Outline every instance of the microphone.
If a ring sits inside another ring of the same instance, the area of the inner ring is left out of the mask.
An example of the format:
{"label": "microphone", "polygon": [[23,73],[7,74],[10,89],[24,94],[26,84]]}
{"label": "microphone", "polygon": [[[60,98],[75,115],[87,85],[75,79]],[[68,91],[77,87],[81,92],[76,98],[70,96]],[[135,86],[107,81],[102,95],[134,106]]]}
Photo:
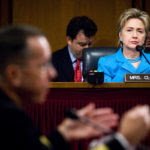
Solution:
{"label": "microphone", "polygon": [[136,48],[136,50],[142,54],[148,63],[149,65],[150,63],[142,51],[144,48],[143,46],[137,45]]}
{"label": "microphone", "polygon": [[78,120],[85,124],[90,126],[98,130],[103,131],[103,132],[109,134],[107,133],[112,134],[116,132],[110,129],[97,124],[94,122],[90,120],[85,117],[82,117],[77,114],[77,110],[75,109],[71,109],[69,110],[65,113],[65,117],[72,119]]}
{"label": "microphone", "polygon": [[143,46],[137,45],[136,48],[137,51],[142,52]]}

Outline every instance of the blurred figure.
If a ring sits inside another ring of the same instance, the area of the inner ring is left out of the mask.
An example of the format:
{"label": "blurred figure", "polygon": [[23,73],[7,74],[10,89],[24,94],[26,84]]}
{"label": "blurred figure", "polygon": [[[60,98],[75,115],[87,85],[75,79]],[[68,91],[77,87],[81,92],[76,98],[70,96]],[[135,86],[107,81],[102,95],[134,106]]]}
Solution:
{"label": "blurred figure", "polygon": [[[0,29],[0,86],[0,130],[1,138],[0,142],[1,146],[6,150],[14,149],[17,150],[51,150],[70,149],[68,142],[75,139],[80,139],[103,135],[103,131],[99,131],[92,127],[86,125],[77,120],[66,119],[59,125],[57,129],[47,136],[40,135],[40,134],[34,126],[31,119],[23,110],[23,106],[30,104],[40,104],[45,102],[46,97],[48,89],[49,81],[56,77],[56,71],[51,63],[51,49],[47,39],[42,32],[35,28],[27,26],[13,25]],[[77,112],[80,115],[89,119],[98,124],[102,124],[108,128],[110,128],[117,125],[118,115],[114,114],[110,108],[96,109],[95,104],[89,104]]]}
{"label": "blurred figure", "polygon": [[107,136],[99,140],[95,140],[91,142],[89,150],[129,150],[135,148],[137,144],[147,136],[149,132],[150,128],[150,117],[149,106],[145,106],[147,105],[143,106],[137,106],[126,112],[122,118],[120,124],[118,132],[115,133],[115,134]]}
{"label": "blurred figure", "polygon": [[[52,62],[58,73],[58,75],[56,79],[53,81],[60,82],[83,82],[82,70],[83,66],[82,55],[84,47],[85,48],[91,47],[94,39],[94,37],[97,31],[97,27],[93,20],[89,18],[86,16],[79,16],[71,19],[67,27],[66,33],[67,45],[63,49],[57,50],[57,51],[53,53]],[[76,68],[77,64],[79,64],[80,76],[78,80],[76,78]]]}
{"label": "blurred figure", "polygon": [[[130,8],[132,9],[125,10],[121,15],[119,19],[118,27],[119,45],[119,49],[115,54],[103,57],[100,58],[98,62],[98,69],[96,70],[104,72],[104,82],[124,82],[124,75],[128,73],[134,73],[132,74],[139,73],[150,73],[150,65],[149,63],[140,52],[136,50],[136,46],[138,45],[143,46],[143,43],[144,44],[150,28],[150,19],[149,15],[145,12],[137,9],[135,8]],[[149,61],[150,59],[150,54],[144,53],[143,49],[142,52],[146,57]]]}

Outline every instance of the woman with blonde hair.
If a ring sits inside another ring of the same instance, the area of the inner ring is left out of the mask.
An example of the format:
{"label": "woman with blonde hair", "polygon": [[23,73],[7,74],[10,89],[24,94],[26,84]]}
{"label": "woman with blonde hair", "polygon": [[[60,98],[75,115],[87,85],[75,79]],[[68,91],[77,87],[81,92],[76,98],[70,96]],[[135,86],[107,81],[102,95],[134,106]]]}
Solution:
{"label": "woman with blonde hair", "polygon": [[[121,14],[121,15],[119,19],[118,26],[119,46],[119,47],[118,51],[114,54],[100,58],[98,62],[98,69],[96,70],[104,72],[104,82],[124,82],[124,74],[130,73],[150,73],[150,65],[148,61],[146,60],[150,60],[150,54],[144,53],[143,49],[142,52],[136,50],[136,45],[144,46],[144,44],[150,28],[150,18],[148,14],[144,11],[135,8],[131,8],[126,10]],[[144,56],[142,54],[143,52]],[[147,59],[144,58],[146,57]]]}

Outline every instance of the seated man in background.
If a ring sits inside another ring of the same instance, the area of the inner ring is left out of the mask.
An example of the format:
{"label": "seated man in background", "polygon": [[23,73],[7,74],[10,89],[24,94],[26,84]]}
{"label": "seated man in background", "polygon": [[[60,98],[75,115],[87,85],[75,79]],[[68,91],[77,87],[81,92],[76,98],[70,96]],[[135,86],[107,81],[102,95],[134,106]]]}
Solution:
{"label": "seated man in background", "polygon": [[[32,27],[26,26],[19,26],[13,25],[0,29],[0,52],[1,50],[0,59],[1,63],[0,64],[0,136],[1,134],[0,142],[1,146],[6,150],[14,149],[17,150],[58,150],[63,149],[65,150],[70,149],[69,145],[69,141],[77,139],[81,139],[94,137],[103,135],[104,131],[102,130],[98,130],[95,128],[86,124],[81,121],[67,118],[59,125],[57,129],[47,136],[41,136],[34,126],[30,117],[23,111],[23,107],[29,104],[40,104],[45,102],[48,89],[49,82],[56,76],[56,72],[51,63],[51,49],[49,44],[46,38],[43,33],[37,29]],[[134,144],[145,137],[148,133],[150,125],[149,121],[150,115],[149,117],[148,106],[142,106],[132,110],[129,112],[122,118],[120,132],[129,142],[129,143]],[[117,125],[118,116],[112,112],[111,108],[106,108],[96,109],[94,104],[90,104],[85,107],[77,111],[78,116],[86,118],[91,121],[108,129]],[[113,149],[112,145],[117,146],[123,145],[118,141],[118,143],[114,137],[111,138],[115,140],[111,142],[111,145],[107,144],[107,146]],[[132,136],[128,136],[129,133]],[[133,126],[133,122],[135,126]]]}
{"label": "seated man in background", "polygon": [[92,45],[94,37],[97,31],[97,27],[95,23],[89,18],[85,16],[78,16],[80,17],[76,17],[72,18],[67,27],[66,34],[67,43],[68,45],[62,49],[57,51],[53,53],[52,61],[55,68],[56,68],[58,75],[56,79],[53,81],[60,82],[83,82],[82,70],[83,66],[82,57],[83,49],[86,48],[90,47]]}

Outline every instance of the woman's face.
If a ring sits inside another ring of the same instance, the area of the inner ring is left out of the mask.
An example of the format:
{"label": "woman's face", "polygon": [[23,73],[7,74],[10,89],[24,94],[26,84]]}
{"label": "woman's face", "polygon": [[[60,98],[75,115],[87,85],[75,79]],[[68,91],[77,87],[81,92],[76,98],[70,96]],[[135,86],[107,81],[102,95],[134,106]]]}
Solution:
{"label": "woman's face", "polygon": [[122,39],[123,45],[123,50],[130,49],[135,49],[137,45],[143,45],[144,41],[146,36],[145,27],[142,21],[136,18],[131,18],[133,19],[130,19],[127,21],[122,29],[123,30],[119,33],[119,37]]}

